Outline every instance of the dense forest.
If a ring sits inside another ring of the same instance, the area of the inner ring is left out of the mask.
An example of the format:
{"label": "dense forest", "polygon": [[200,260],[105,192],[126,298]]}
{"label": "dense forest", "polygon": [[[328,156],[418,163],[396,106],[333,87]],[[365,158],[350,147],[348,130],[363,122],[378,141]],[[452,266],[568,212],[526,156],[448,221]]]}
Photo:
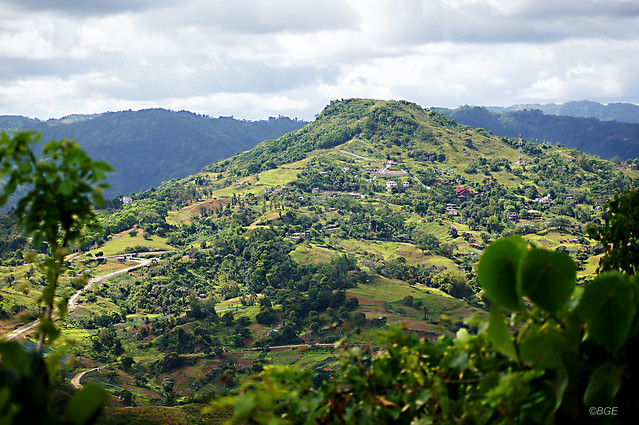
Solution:
{"label": "dense forest", "polygon": [[214,118],[185,111],[173,111],[161,109],[146,109],[148,110],[111,112],[92,115],[76,115],[44,121],[17,116],[0,116],[0,131],[36,131],[42,134],[43,140],[62,139],[76,139],[93,158],[109,162],[115,170],[107,179],[110,186],[105,192],[108,197],[120,196],[158,186],[164,181],[183,177],[201,170],[204,166],[250,148],[264,140],[277,138],[307,123],[284,117],[275,117],[261,121],[248,121],[225,117]]}
{"label": "dense forest", "polygon": [[[264,423],[341,423],[431,420],[436,422],[513,423],[587,420],[589,406],[632,406],[628,384],[636,376],[629,360],[634,354],[636,280],[605,271],[631,272],[637,263],[622,261],[636,244],[634,225],[617,219],[636,215],[636,194],[639,178],[636,160],[609,161],[573,148],[505,137],[463,125],[438,112],[407,102],[350,99],[331,102],[311,124],[205,167],[199,172],[132,195],[129,200],[105,199],[81,184],[82,192],[45,175],[26,181],[23,156],[4,155],[5,194],[24,183],[48,182],[52,196],[86,196],[94,203],[90,210],[64,211],[65,202],[47,201],[60,218],[47,218],[48,228],[59,230],[56,219],[86,216],[88,228],[68,227],[69,237],[42,233],[31,217],[30,198],[2,220],[0,325],[6,335],[16,334],[35,342],[69,355],[45,389],[60,402],[50,413],[58,418],[74,405],[70,376],[88,391],[102,394],[91,382],[112,394],[100,423],[131,423],[135,421],[216,423],[232,416]],[[46,326],[21,331],[20,325],[63,307],[65,321],[45,316]],[[90,169],[107,170],[101,162],[75,161],[83,156],[74,152],[69,162]],[[15,146],[17,138],[4,135],[4,146]],[[76,152],[78,146],[61,144],[60,149]],[[68,297],[82,287],[82,292],[66,306]],[[602,328],[621,329],[606,335]],[[629,235],[619,244],[619,234]]]}

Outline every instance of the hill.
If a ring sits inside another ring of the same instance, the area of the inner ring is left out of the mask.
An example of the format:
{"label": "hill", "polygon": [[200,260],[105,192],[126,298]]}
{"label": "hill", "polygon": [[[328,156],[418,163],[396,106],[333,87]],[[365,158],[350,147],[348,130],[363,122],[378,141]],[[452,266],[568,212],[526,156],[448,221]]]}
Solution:
{"label": "hill", "polygon": [[[455,335],[471,316],[486,316],[486,297],[477,284],[476,264],[486,245],[500,236],[518,234],[537,246],[568,253],[576,262],[580,283],[592,278],[603,248],[587,238],[586,225],[603,221],[607,199],[639,185],[639,173],[634,162],[614,163],[572,148],[504,137],[461,125],[442,114],[408,102],[350,99],[332,102],[308,125],[208,166],[190,176],[170,181],[132,196],[133,202],[98,211],[104,232],[90,234],[72,262],[70,276],[89,270],[93,277],[135,264],[123,254],[159,249],[150,265],[102,282],[87,290],[69,316],[64,333],[76,339],[82,360],[72,372],[89,371],[85,376],[108,385],[121,399],[112,401],[118,407],[131,403],[147,405],[200,402],[213,394],[226,394],[268,364],[297,364],[312,371],[315,386],[327,378],[336,367],[338,346],[370,344],[378,330],[402,321],[408,331],[430,339]],[[15,239],[2,245],[2,324],[7,331],[16,328],[19,318],[37,317],[37,309],[29,305],[42,289],[40,271],[23,263],[21,251],[27,241]],[[60,290],[70,290],[76,282],[69,277]]]}
{"label": "hill", "polygon": [[306,123],[284,117],[273,118],[263,121],[243,121],[228,117],[212,118],[184,111],[179,112],[160,109],[149,109],[137,111],[110,112],[92,115],[76,115],[44,121],[17,116],[0,116],[0,131],[37,131],[42,133],[43,140],[60,139],[76,139],[93,158],[109,162],[116,170],[107,180],[111,186],[106,192],[107,198],[148,189],[173,178],[180,178],[198,171],[204,166],[250,148],[263,140],[276,138],[301,127]]}
{"label": "hill", "polygon": [[541,110],[544,114],[562,116],[568,116],[586,118],[596,118],[603,121],[615,121],[629,123],[639,124],[639,106],[629,103],[610,103],[606,105],[590,101],[571,101],[561,104],[518,104],[507,107],[487,107],[488,110],[499,112],[511,112],[525,110]]}
{"label": "hill", "polygon": [[617,157],[623,160],[639,157],[639,124],[611,121],[601,121],[595,118],[580,118],[565,116],[546,115],[540,110],[524,110],[495,112],[483,107],[470,107],[466,106],[453,110],[437,109],[441,112],[458,122],[474,128],[482,128],[490,131],[499,136],[516,137],[520,134],[525,138],[533,140],[539,143],[558,143],[609,159]]}

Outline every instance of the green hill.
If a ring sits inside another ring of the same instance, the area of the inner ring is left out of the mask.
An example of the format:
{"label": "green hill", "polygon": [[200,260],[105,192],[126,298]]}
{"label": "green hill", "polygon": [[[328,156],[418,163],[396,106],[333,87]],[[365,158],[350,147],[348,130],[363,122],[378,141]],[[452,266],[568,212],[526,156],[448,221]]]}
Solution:
{"label": "green hill", "polygon": [[[639,174],[632,163],[613,163],[575,149],[498,136],[459,124],[444,115],[409,102],[352,99],[331,102],[311,124],[212,164],[185,178],[174,179],[132,196],[132,202],[98,211],[104,232],[89,234],[73,265],[74,271],[90,268],[95,276],[123,266],[120,260],[97,258],[104,254],[123,254],[157,247],[172,248],[147,267],[106,281],[87,292],[70,317],[65,331],[77,339],[85,370],[109,363],[108,368],[87,375],[124,397],[113,404],[121,408],[132,397],[139,406],[199,402],[214,394],[229,393],[266,364],[296,364],[313,371],[315,385],[328,377],[336,365],[340,344],[369,344],[378,330],[401,321],[409,331],[430,339],[455,334],[471,316],[486,316],[486,298],[476,282],[476,263],[486,245],[500,236],[518,234],[538,246],[569,253],[576,262],[580,283],[592,277],[603,249],[587,238],[586,224],[601,222],[608,198],[638,186]],[[7,330],[16,326],[18,316],[38,314],[26,304],[40,292],[38,271],[21,264],[22,239],[4,247],[3,324]],[[126,366],[112,362],[129,355],[134,362]]]}

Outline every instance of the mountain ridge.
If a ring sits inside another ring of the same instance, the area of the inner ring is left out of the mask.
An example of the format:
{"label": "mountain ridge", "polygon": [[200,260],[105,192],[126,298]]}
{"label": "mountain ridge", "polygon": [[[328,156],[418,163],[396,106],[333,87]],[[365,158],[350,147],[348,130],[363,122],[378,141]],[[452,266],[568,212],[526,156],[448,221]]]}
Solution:
{"label": "mountain ridge", "polygon": [[465,106],[455,109],[435,108],[440,112],[460,123],[475,128],[482,128],[490,131],[499,136],[512,137],[520,136],[541,143],[559,143],[598,155],[607,159],[618,157],[623,160],[639,157],[639,124],[613,121],[603,121],[596,118],[580,118],[569,116],[548,115],[537,109],[532,110],[502,111],[492,111],[488,108],[475,106]]}
{"label": "mountain ridge", "polygon": [[615,121],[639,124],[639,106],[632,103],[614,103],[602,104],[597,102],[586,100],[580,101],[570,101],[559,104],[554,103],[538,104],[515,104],[507,107],[495,106],[486,106],[486,109],[496,112],[511,112],[525,110],[541,110],[544,114],[570,116],[580,118],[596,118],[603,121]]}
{"label": "mountain ridge", "polygon": [[185,111],[177,111],[155,108],[136,111],[105,112],[100,114],[82,115],[77,114],[45,121],[17,116],[0,116],[0,130],[5,132],[24,131],[36,131],[42,133],[42,140],[61,139],[76,139],[89,155],[98,160],[105,160],[114,166],[115,172],[109,175],[108,182],[111,186],[105,193],[109,197],[136,192],[158,186],[162,181],[183,177],[198,171],[204,166],[247,149],[266,139],[276,138],[290,131],[302,127],[305,122],[283,117],[273,117],[267,120],[255,121],[238,120],[231,117],[213,118]]}

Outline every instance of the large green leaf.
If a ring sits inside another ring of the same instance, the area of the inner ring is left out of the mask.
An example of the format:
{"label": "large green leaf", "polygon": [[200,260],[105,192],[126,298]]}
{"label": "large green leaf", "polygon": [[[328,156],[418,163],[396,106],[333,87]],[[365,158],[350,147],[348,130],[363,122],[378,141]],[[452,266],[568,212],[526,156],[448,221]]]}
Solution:
{"label": "large green leaf", "polygon": [[596,368],[591,377],[588,385],[584,394],[584,404],[588,407],[610,407],[614,406],[614,398],[621,386],[622,382],[618,367],[610,363],[606,363]]}
{"label": "large green leaf", "polygon": [[83,385],[85,386],[74,395],[69,404],[67,415],[70,422],[75,425],[81,425],[89,423],[93,423],[100,413],[109,396],[108,394],[100,385],[91,383]]}
{"label": "large green leaf", "polygon": [[479,262],[477,270],[477,278],[479,283],[490,300],[499,304],[504,307],[514,310],[522,310],[522,301],[517,286],[517,273],[520,261],[526,250],[526,245],[524,240],[520,237],[512,237],[498,240],[487,247],[484,252]]}
{"label": "large green leaf", "polygon": [[609,272],[599,276],[586,287],[578,308],[579,315],[587,325],[587,329],[592,339],[611,353],[616,353],[625,343],[628,338],[633,320],[636,312],[636,306],[634,288],[625,275],[617,272]]}
{"label": "large green leaf", "polygon": [[516,349],[506,325],[504,315],[501,313],[500,308],[497,304],[492,304],[490,309],[489,318],[489,324],[487,333],[490,341],[498,352],[515,361],[518,361]]}
{"label": "large green leaf", "polygon": [[576,285],[576,266],[574,262],[567,254],[539,249],[532,249],[523,260],[520,271],[522,293],[540,307],[554,314],[564,306],[573,292]]}
{"label": "large green leaf", "polygon": [[562,352],[565,348],[565,338],[558,330],[546,325],[541,327],[535,326],[528,332],[519,347],[521,360],[526,365],[540,369],[545,369],[556,368],[562,365],[561,356]]}

